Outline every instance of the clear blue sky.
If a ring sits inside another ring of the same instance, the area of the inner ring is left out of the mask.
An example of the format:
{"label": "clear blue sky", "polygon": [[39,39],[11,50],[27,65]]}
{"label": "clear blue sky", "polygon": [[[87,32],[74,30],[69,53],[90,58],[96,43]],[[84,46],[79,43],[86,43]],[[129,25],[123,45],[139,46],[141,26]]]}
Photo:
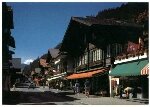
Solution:
{"label": "clear blue sky", "polygon": [[26,3],[20,2],[11,2],[6,4],[12,6],[14,15],[14,28],[12,31],[12,35],[15,39],[16,44],[15,55],[12,56],[15,57],[21,57],[23,62],[26,60],[31,59],[35,59],[39,56],[41,56],[46,53],[47,53],[48,49],[51,48],[55,47],[58,43],[62,41],[64,35],[68,25],[71,18],[71,16],[77,16],[82,17],[92,15],[97,15],[97,14],[100,10],[121,6],[122,3],[112,2],[114,3],[105,3],[101,2],[97,3],[88,3],[90,2],[82,3],[56,3],[52,2],[42,3],[35,2],[37,3],[27,2]]}

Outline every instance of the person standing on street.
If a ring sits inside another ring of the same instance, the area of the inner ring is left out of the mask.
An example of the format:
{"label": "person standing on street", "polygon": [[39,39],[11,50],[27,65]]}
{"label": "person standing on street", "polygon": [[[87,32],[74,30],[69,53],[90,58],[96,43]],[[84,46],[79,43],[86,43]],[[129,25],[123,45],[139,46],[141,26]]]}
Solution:
{"label": "person standing on street", "polygon": [[85,83],[84,84],[85,93],[86,97],[89,97],[90,86],[90,82],[86,79]]}
{"label": "person standing on street", "polygon": [[63,82],[61,80],[60,85],[60,89],[62,92],[63,88]]}
{"label": "person standing on street", "polygon": [[75,92],[79,97],[80,89],[80,83],[79,85],[78,81],[76,81],[75,86]]}
{"label": "person standing on street", "polygon": [[13,88],[14,92],[16,88],[15,84],[14,83]]}
{"label": "person standing on street", "polygon": [[73,90],[74,95],[75,93],[75,85],[74,87],[71,81],[70,83],[70,89]]}
{"label": "person standing on street", "polygon": [[48,87],[50,91],[51,86],[50,88],[50,82],[48,82]]}
{"label": "person standing on street", "polygon": [[120,97],[121,98],[123,98],[122,93],[123,95],[123,86],[121,85],[119,86],[120,90],[119,88],[120,93],[119,91]]}
{"label": "person standing on street", "polygon": [[59,89],[59,83],[57,81],[56,86],[57,92]]}

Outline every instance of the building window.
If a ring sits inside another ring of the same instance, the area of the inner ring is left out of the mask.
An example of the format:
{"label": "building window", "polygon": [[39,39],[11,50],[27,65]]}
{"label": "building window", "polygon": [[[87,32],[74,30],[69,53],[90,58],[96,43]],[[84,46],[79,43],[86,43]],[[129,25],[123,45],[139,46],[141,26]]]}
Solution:
{"label": "building window", "polygon": [[93,54],[92,49],[89,54],[90,54],[89,57],[89,62],[93,62]]}
{"label": "building window", "polygon": [[114,57],[121,53],[122,51],[122,45],[117,43],[110,45],[107,46],[107,57]]}
{"label": "building window", "polygon": [[95,50],[95,61],[97,61],[97,50]]}
{"label": "building window", "polygon": [[96,60],[101,60],[102,58],[103,53],[101,52],[104,52],[100,49],[99,48],[96,52],[96,57],[97,55]]}
{"label": "building window", "polygon": [[95,49],[94,54],[95,54],[94,57],[94,61],[96,61],[96,51]]}
{"label": "building window", "polygon": [[103,58],[103,52],[104,51],[100,50],[100,60],[104,59]]}
{"label": "building window", "polygon": [[100,60],[100,49],[98,49],[97,52],[97,60]]}
{"label": "building window", "polygon": [[95,60],[95,51],[91,52],[93,53],[93,63]]}
{"label": "building window", "polygon": [[110,57],[111,53],[110,54],[111,49],[109,44],[107,47],[107,57]]}
{"label": "building window", "polygon": [[85,57],[85,63],[86,65],[88,61],[88,57],[86,52]]}
{"label": "building window", "polygon": [[79,57],[79,67],[81,64],[81,57]]}
{"label": "building window", "polygon": [[111,50],[112,48],[112,55],[113,57],[116,56],[122,52],[122,45],[120,44],[115,43],[114,45],[113,43]]}
{"label": "building window", "polygon": [[86,64],[85,63],[84,58],[84,54],[82,57],[82,65]]}

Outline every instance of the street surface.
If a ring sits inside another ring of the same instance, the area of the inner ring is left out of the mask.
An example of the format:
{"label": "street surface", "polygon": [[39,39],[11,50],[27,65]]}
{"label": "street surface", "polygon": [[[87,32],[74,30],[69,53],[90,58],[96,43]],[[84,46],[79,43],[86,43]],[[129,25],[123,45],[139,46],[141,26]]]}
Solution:
{"label": "street surface", "polygon": [[12,92],[17,93],[17,95],[15,95],[11,102],[13,102],[10,104],[25,105],[147,105],[147,104],[140,101],[130,101],[132,100],[127,101],[127,99],[112,98],[108,97],[103,97],[91,95],[90,96],[89,98],[86,98],[84,94],[80,94],[78,97],[78,95],[74,95],[72,91],[71,90],[67,91],[62,91],[54,89],[50,89],[50,91],[48,87],[42,88],[44,87],[38,87],[40,88],[31,89],[33,88],[27,89],[29,88],[21,88],[11,89]]}

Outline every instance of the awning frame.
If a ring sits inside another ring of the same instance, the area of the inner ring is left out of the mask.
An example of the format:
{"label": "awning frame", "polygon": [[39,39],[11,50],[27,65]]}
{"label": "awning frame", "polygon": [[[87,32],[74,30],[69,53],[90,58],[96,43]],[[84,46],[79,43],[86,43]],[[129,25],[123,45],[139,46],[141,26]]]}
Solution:
{"label": "awning frame", "polygon": [[73,74],[65,78],[68,79],[77,79],[86,78],[90,78],[94,76],[96,74],[103,73],[109,71],[107,67],[107,69],[105,68],[101,68],[103,69],[91,70],[87,71],[89,72],[76,73]]}
{"label": "awning frame", "polygon": [[132,61],[120,64],[116,64],[118,65],[113,69],[112,70],[109,74],[109,76],[119,76],[117,77],[122,76],[140,76],[141,74],[141,70],[146,64],[147,66],[148,60],[149,59],[139,59],[141,60]]}

